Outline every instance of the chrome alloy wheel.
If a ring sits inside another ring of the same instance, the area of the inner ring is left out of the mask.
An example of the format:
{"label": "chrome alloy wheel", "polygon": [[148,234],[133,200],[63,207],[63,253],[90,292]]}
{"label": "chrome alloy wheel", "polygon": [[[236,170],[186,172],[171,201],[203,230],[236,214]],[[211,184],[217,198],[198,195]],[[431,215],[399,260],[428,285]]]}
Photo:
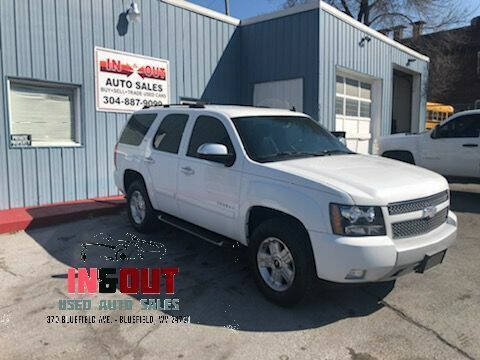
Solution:
{"label": "chrome alloy wheel", "polygon": [[146,216],[146,205],[145,200],[143,196],[140,191],[137,190],[132,193],[130,200],[130,208],[132,217],[136,224],[141,224],[144,220]]}
{"label": "chrome alloy wheel", "polygon": [[257,254],[257,264],[260,274],[267,285],[272,289],[279,292],[285,291],[290,288],[295,277],[295,266],[293,257],[288,247],[279,239],[274,237],[270,237],[263,240],[258,249]]}

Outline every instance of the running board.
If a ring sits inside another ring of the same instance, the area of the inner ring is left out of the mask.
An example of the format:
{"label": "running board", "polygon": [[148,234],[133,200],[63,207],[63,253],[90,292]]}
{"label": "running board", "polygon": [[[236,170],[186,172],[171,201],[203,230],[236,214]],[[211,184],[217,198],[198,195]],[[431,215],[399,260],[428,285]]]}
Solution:
{"label": "running board", "polygon": [[221,247],[226,243],[232,243],[232,240],[226,237],[193,224],[173,216],[166,214],[161,214],[157,217],[162,222],[177,228],[202,239],[210,243]]}

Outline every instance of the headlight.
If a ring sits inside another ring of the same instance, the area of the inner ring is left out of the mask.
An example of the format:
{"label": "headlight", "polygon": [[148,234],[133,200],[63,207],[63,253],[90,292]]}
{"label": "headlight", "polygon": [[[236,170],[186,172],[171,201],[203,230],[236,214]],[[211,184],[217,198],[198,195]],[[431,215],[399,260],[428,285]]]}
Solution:
{"label": "headlight", "polygon": [[335,234],[351,236],[373,236],[386,235],[385,225],[382,212],[380,207],[372,206],[341,205],[332,203],[330,206],[330,214],[332,229]]}

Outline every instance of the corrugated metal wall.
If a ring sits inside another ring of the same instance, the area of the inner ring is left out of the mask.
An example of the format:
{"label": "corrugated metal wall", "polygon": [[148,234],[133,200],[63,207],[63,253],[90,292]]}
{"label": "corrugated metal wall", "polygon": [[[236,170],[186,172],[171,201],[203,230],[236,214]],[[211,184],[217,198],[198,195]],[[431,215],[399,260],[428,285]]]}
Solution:
{"label": "corrugated metal wall", "polygon": [[[422,74],[422,89],[426,89],[428,74],[428,62],[418,59],[406,68],[407,60],[413,56],[381,40],[370,35],[371,40],[362,47],[358,43],[367,34],[348,23],[322,9],[316,9],[240,27],[242,50],[242,101],[246,104],[253,104],[253,84],[267,81],[282,80],[300,77],[304,79],[304,111],[331,130],[335,129],[335,80],[337,68],[343,68],[380,79],[382,83],[382,97],[381,134],[389,134],[392,114],[392,91],[393,67],[398,66],[410,71]],[[425,121],[426,92],[421,93],[420,122]]]}
{"label": "corrugated metal wall", "polygon": [[424,129],[426,102],[426,83],[428,79],[428,62],[418,59],[406,68],[407,60],[415,57],[370,35],[371,40],[363,46],[359,46],[360,41],[367,34],[326,11],[321,9],[320,16],[319,80],[321,85],[319,89],[319,117],[321,122],[330,129],[334,129],[335,119],[335,84],[336,68],[341,67],[374,77],[382,79],[382,98],[381,135],[385,135],[390,133],[392,113],[392,92],[393,66],[403,67],[405,71],[412,71],[421,74],[422,90],[420,108],[420,127]]}
{"label": "corrugated metal wall", "polygon": [[[253,88],[255,83],[290,79],[295,78],[303,78],[304,84],[304,102],[303,106],[304,112],[318,119],[318,87],[319,69],[318,65],[319,43],[318,37],[319,21],[319,9],[314,10],[243,26],[240,29],[242,50],[242,102],[246,104],[252,104],[253,98]],[[319,86],[323,86],[322,81]]]}
{"label": "corrugated metal wall", "polygon": [[[96,112],[94,100],[94,47],[99,46],[162,58],[170,60],[172,102],[177,102],[180,96],[195,97],[207,96],[221,102],[232,102],[239,97],[239,87],[229,85],[236,76],[234,59],[238,58],[239,44],[235,26],[156,0],[141,0],[141,22],[129,26],[127,34],[121,37],[116,30],[118,16],[130,6],[131,0],[9,0],[0,2],[1,59],[0,116],[5,125],[0,127],[0,209],[80,199],[117,194],[112,175],[113,169],[113,147],[128,116],[121,114]],[[81,109],[83,148],[50,148],[10,149],[7,142],[8,116],[8,106],[6,102],[6,77],[22,77],[82,85],[82,105]],[[213,86],[211,80],[216,68],[223,80]],[[228,44],[227,56],[222,57]]]}

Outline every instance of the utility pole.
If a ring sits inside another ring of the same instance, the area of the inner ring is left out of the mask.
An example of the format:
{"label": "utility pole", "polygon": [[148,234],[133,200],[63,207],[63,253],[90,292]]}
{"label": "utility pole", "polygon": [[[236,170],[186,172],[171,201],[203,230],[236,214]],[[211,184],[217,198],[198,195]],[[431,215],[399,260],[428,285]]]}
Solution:
{"label": "utility pole", "polygon": [[225,0],[225,11],[226,15],[230,15],[229,0]]}

